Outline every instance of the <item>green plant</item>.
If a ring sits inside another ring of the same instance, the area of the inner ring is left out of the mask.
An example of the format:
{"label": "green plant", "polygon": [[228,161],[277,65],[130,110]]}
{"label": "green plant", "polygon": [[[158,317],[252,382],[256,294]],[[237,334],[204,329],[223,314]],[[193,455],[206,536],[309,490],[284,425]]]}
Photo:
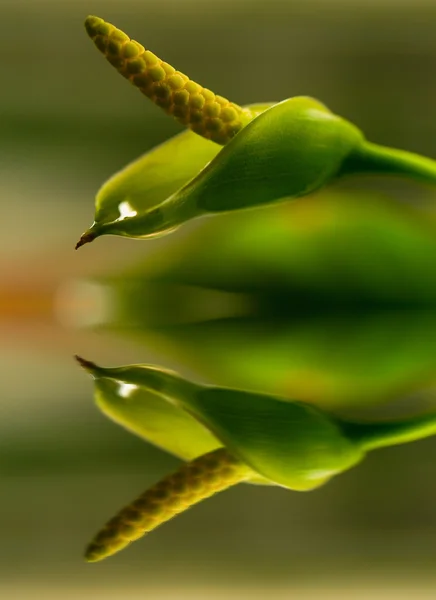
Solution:
{"label": "green plant", "polygon": [[190,219],[205,215],[254,207],[309,194],[336,178],[355,173],[375,173],[401,175],[436,184],[436,161],[407,152],[383,147],[366,141],[360,130],[344,119],[334,114],[321,103],[308,97],[296,97],[279,102],[242,108],[195,83],[110,24],[92,15],[85,22],[88,33],[109,61],[117,70],[157,104],[193,130],[176,137],[132,163],[105,183],[97,194],[95,221],[79,240],[77,248],[103,234],[143,238],[167,233]]}
{"label": "green plant", "polygon": [[77,356],[79,362],[94,378],[97,405],[112,419],[147,440],[189,461],[174,474],[164,478],[110,520],[89,545],[85,555],[88,561],[99,561],[115,553],[169,519],[205,498],[240,482],[275,485],[298,491],[312,490],[359,463],[370,450],[417,440],[436,433],[436,414],[382,423],[357,423],[346,421],[303,402],[283,402],[281,398],[252,392],[194,384],[169,371],[146,365],[133,365],[115,368],[103,368]]}
{"label": "green plant", "polygon": [[[243,108],[200,86],[104,20],[89,16],[85,25],[90,36],[112,65],[155,103],[190,128],[116,173],[97,193],[95,223],[81,236],[77,248],[103,234],[145,238],[166,233],[195,217],[252,208],[306,195],[335,179],[355,173],[378,173],[404,176],[436,184],[436,162],[423,157],[369,143],[355,126],[328,110],[322,103],[307,97],[290,98],[279,103],[255,104]],[[239,482],[279,486],[300,492],[313,489],[360,462],[369,450],[419,439],[436,433],[436,415],[387,422],[357,423],[288,397],[222,387],[201,386],[185,380],[174,373],[142,364],[106,369],[78,357],[79,362],[95,379],[96,401],[103,412],[123,426],[187,462],[177,472],[160,481],[107,523],[87,548],[86,559],[95,562],[114,553],[202,499]],[[266,273],[266,281],[259,282],[263,294],[274,270],[279,285],[274,291],[282,298],[285,287],[289,293],[296,280],[288,265],[291,257],[299,254],[286,244],[294,238],[286,229],[278,237],[261,222],[253,228],[233,230],[232,243],[224,248],[219,235],[185,256],[185,261],[161,272],[162,281],[175,282],[197,277],[199,287],[210,285],[209,274],[214,273],[211,286],[231,291],[246,284],[236,271],[243,271],[248,289],[259,284],[258,273]],[[433,236],[397,220],[384,229],[380,249],[402,247],[413,248],[413,270],[433,245]],[[374,304],[389,304],[391,285],[380,288],[380,270],[373,269],[364,283]],[[431,290],[421,295],[421,278],[406,297],[412,303],[425,304],[433,298]],[[278,339],[276,356],[283,356],[288,343],[286,336]],[[211,267],[215,243],[217,264],[225,262],[217,284],[217,269]],[[214,354],[229,353],[224,343]],[[263,338],[259,364],[264,359],[265,342]],[[262,241],[265,234],[271,235],[271,245]],[[240,245],[241,230],[248,236]],[[216,338],[207,334],[210,343],[216,345]],[[290,329],[289,338],[295,338],[295,329]],[[397,289],[405,287],[402,279]]]}

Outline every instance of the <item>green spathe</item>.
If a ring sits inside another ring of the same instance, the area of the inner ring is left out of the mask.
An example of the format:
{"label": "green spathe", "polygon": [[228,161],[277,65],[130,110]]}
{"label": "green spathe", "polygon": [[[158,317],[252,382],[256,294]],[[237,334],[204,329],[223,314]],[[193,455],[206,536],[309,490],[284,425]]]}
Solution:
{"label": "green spathe", "polygon": [[[280,398],[245,391],[198,385],[181,378],[175,373],[146,365],[134,365],[116,368],[103,368],[78,357],[79,362],[95,378],[98,402],[104,411],[118,422],[153,442],[165,447],[164,438],[160,437],[159,428],[171,429],[167,433],[168,449],[175,451],[171,434],[178,438],[177,454],[194,458],[144,492],[133,502],[117,513],[96,535],[88,546],[85,555],[89,562],[99,561],[117,552],[191,506],[234,485],[244,482],[274,484],[293,490],[304,491],[319,487],[333,476],[350,468],[363,458],[367,450],[412,441],[436,433],[436,419],[435,415],[382,424],[363,424],[346,422],[302,402],[282,402]],[[201,447],[196,447],[196,422],[211,432],[211,439],[200,438],[206,452],[198,455]],[[169,421],[165,424],[165,410],[156,410],[157,397],[172,407],[166,414]],[[139,390],[140,394],[134,399],[130,397]],[[186,413],[186,431],[182,422]],[[135,411],[128,405],[137,403]],[[110,386],[113,381],[118,389]]]}
{"label": "green spathe", "polygon": [[192,383],[169,371],[147,365],[132,365],[115,368],[103,368],[79,358],[83,367],[91,373],[95,380],[97,402],[100,408],[114,420],[151,442],[187,460],[222,446],[252,469],[255,483],[260,479],[298,492],[318,487],[336,475],[359,463],[369,449],[409,442],[436,434],[436,415],[429,415],[397,421],[377,423],[358,423],[346,421],[324,410],[302,402],[285,400],[271,395]]}
{"label": "green spathe", "polygon": [[142,238],[164,234],[191,219],[205,215],[249,208],[304,196],[322,187],[336,178],[355,173],[393,174],[436,183],[436,162],[406,152],[385,148],[366,142],[362,134],[354,125],[332,113],[318,101],[305,97],[296,97],[271,106],[255,118],[223,148],[190,132],[176,137],[140,159],[111,179],[97,195],[96,222],[85,234],[79,246],[103,234]]}
{"label": "green spathe", "polygon": [[[109,180],[97,196],[95,222],[80,238],[77,248],[104,234],[143,238],[165,234],[189,220],[204,215],[255,207],[286,199],[301,197],[327,184],[334,178],[353,173],[393,174],[436,183],[436,163],[429,159],[403,151],[382,147],[366,141],[360,130],[344,119],[334,114],[318,101],[307,97],[291,98],[277,104],[253,105],[243,108],[193,81],[111,24],[96,16],[89,16],[85,22],[87,32],[98,48],[119,73],[158,106],[195,132],[192,136],[179,136],[134,163]],[[197,134],[201,141],[194,139]]]}

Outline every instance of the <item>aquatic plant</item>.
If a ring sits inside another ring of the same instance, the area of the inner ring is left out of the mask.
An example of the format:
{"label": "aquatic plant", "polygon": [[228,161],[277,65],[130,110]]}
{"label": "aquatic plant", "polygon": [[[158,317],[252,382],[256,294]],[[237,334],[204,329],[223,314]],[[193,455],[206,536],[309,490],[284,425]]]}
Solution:
{"label": "aquatic plant", "polygon": [[359,173],[370,173],[398,175],[436,184],[436,161],[417,155],[368,142],[358,128],[346,120],[334,114],[323,103],[308,97],[294,97],[278,103],[258,104],[242,107],[194,82],[114,26],[97,17],[89,16],[85,23],[88,34],[110,63],[145,95],[191,130],[177,136],[136,160],[107,181],[97,193],[94,224],[80,237],[77,248],[105,234],[142,238],[165,234],[191,219],[201,216],[261,206],[306,195],[343,176]]}
{"label": "aquatic plant", "polygon": [[325,411],[302,402],[283,401],[278,397],[239,390],[197,384],[182,378],[176,373],[148,365],[131,365],[114,368],[103,368],[77,356],[80,365],[94,377],[96,402],[102,411],[115,421],[150,442],[188,461],[175,473],[165,477],[111,519],[89,545],[86,551],[86,559],[91,562],[99,561],[113,554],[201,500],[241,482],[274,485],[297,491],[312,490],[359,463],[368,451],[424,438],[436,433],[436,414],[394,421],[373,423],[357,423],[343,420]]}

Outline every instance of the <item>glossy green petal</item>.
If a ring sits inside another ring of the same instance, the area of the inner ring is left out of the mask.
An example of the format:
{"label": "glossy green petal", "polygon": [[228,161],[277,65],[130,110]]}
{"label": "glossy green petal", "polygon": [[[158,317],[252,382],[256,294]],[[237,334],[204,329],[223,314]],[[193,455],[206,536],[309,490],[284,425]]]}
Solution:
{"label": "glossy green petal", "polygon": [[[96,534],[86,550],[85,557],[89,562],[99,561],[117,552],[191,506],[233,485],[244,482],[275,484],[296,491],[307,491],[323,485],[333,476],[347,470],[360,462],[368,451],[385,446],[401,444],[425,438],[436,433],[436,414],[419,416],[400,421],[365,423],[344,421],[301,402],[284,402],[278,397],[237,390],[199,385],[185,380],[173,372],[146,365],[135,365],[111,368],[103,368],[78,357],[79,362],[96,380],[98,401],[103,399],[103,411],[107,409],[107,398],[113,398],[113,384],[117,387],[114,414],[111,403],[109,415],[134,430],[138,419],[147,439],[159,440],[168,446],[168,437],[162,437],[162,432],[177,425],[183,429],[186,424],[173,414],[160,409],[120,410],[118,405],[131,400],[135,405],[135,393],[141,388],[140,400],[150,405],[150,393],[190,414],[211,431],[224,446],[202,454],[147,490],[120,511]],[[189,425],[190,434],[197,437],[198,433]]]}
{"label": "glossy green petal", "polygon": [[[117,368],[103,368],[77,356],[79,363],[93,376],[95,401],[100,410],[109,418],[118,424],[152,444],[184,460],[189,461],[224,445],[200,420],[192,416],[181,403],[177,403],[158,391],[150,391],[150,376],[154,370],[157,378],[167,376],[172,377],[172,373],[161,369],[153,369],[147,366],[133,365]],[[255,474],[247,482],[259,484],[269,484],[263,477]]]}
{"label": "glossy green petal", "polygon": [[[255,207],[286,199],[298,198],[326,185],[334,178],[355,173],[372,173],[404,176],[436,184],[436,162],[407,152],[386,148],[367,142],[355,126],[330,111],[318,101],[305,97],[295,97],[271,106],[252,120],[193,178],[158,205],[138,213],[126,199],[120,218],[111,221],[97,222],[81,237],[78,247],[103,234],[110,234],[134,237],[148,237],[163,234],[194,218],[206,215]],[[125,180],[124,196],[129,191],[128,176]]]}
{"label": "glossy green petal", "polygon": [[219,156],[194,180],[189,183],[173,197],[173,203],[188,202],[197,208],[198,214],[227,211],[263,205],[285,198],[294,198],[305,195],[327,183],[338,171],[344,158],[364,140],[361,132],[351,124],[335,115],[319,102],[311,98],[295,97],[274,105],[248,124],[222,151]]}
{"label": "glossy green petal", "polygon": [[81,364],[94,376],[95,398],[96,404],[105,415],[115,422],[156,446],[184,460],[190,460],[221,446],[217,438],[206,428],[184,410],[138,384],[129,383],[128,374],[136,368],[130,367],[124,377],[122,372],[112,376],[110,369],[99,369],[93,364],[80,358]]}
{"label": "glossy green petal", "polygon": [[320,409],[298,401],[285,402],[280,397],[242,390],[200,385],[184,379],[174,372],[147,365],[130,365],[112,368],[99,367],[79,357],[79,362],[95,378],[97,403],[108,416],[148,440],[188,460],[224,446],[229,454],[248,466],[253,472],[249,482],[268,482],[299,491],[310,490],[323,484],[333,476],[346,470],[360,462],[366,451],[381,447],[400,444],[428,437],[436,432],[436,414],[414,416],[402,420],[366,423],[340,419]]}
{"label": "glossy green petal", "polygon": [[[95,224],[89,231],[95,232],[111,226],[118,235],[130,235],[124,228],[125,219],[133,215],[138,219],[149,210],[164,201],[193,178],[222,150],[222,146],[204,138],[191,131],[185,131],[143,155],[112,176],[98,191],[95,203]],[[249,107],[257,114],[268,108],[271,104],[257,104]]]}
{"label": "glossy green petal", "polygon": [[[103,234],[125,235],[131,237],[148,237],[164,233],[193,218],[212,213],[230,211],[266,204],[288,197],[302,196],[323,185],[338,172],[345,157],[362,141],[363,137],[357,128],[330,112],[324,105],[310,98],[298,97],[270,106],[255,118],[231,140],[199,174],[157,206],[140,212],[132,211],[123,218],[107,222],[97,222],[82,237],[79,246]],[[127,191],[129,186],[127,176],[125,182]]]}
{"label": "glossy green petal", "polygon": [[[341,429],[332,418],[315,408],[299,402],[288,403],[271,396],[242,391],[197,385],[181,378],[175,373],[146,365],[136,365],[114,368],[102,368],[79,358],[81,365],[91,373],[95,380],[97,404],[108,416],[150,441],[186,459],[198,456],[223,445],[236,457],[252,468],[257,477],[253,477],[253,482],[260,478],[296,490],[306,490],[319,486],[335,474],[348,468],[363,457],[359,447],[343,435]],[[149,392],[158,393],[162,406],[155,396]]]}
{"label": "glossy green petal", "polygon": [[76,249],[103,234],[142,238],[165,234],[189,220],[204,215],[255,207],[286,199],[303,196],[327,184],[335,177],[357,173],[395,174],[436,184],[436,161],[404,151],[381,146],[367,141],[356,126],[334,114],[321,103],[309,97],[294,97],[275,104],[251,106],[243,108],[193,81],[186,75],[161,59],[113,25],[96,16],[89,16],[85,22],[87,32],[97,47],[120,74],[163,110],[206,139],[226,146],[221,152],[215,145],[188,135],[182,136],[140,159],[112,178],[97,195],[95,223],[80,238]]}
{"label": "glossy green petal", "polygon": [[222,147],[190,131],[185,131],[156,147],[128,165],[119,172],[113,175],[98,191],[96,198],[95,222],[100,225],[113,222],[130,211],[140,214],[163,201],[198,174],[201,169],[221,151]]}
{"label": "glossy green petal", "polygon": [[310,490],[323,484],[334,475],[349,468],[361,460],[363,455],[358,446],[344,436],[334,420],[314,407],[298,402],[284,402],[272,396],[222,388],[204,388],[196,394],[181,400],[183,406],[209,427],[232,453],[247,464],[256,472],[279,485],[298,491]]}

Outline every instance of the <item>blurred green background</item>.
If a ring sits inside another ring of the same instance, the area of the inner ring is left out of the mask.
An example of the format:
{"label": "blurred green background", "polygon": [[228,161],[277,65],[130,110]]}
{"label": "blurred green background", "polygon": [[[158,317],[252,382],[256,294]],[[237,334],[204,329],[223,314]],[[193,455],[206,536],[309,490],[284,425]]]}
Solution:
{"label": "blurred green background", "polygon": [[[78,326],[101,324],[109,310],[101,290],[83,280],[127,281],[125,273],[148,261],[160,265],[160,256],[190,243],[206,224],[199,220],[166,238],[145,242],[106,237],[75,253],[74,245],[82,231],[92,223],[94,194],[107,176],[181,129],[111,70],[87,38],[82,23],[87,14],[96,14],[112,22],[199,82],[241,104],[282,99],[301,94],[314,96],[361,128],[370,140],[436,157],[436,77],[436,6],[433,0],[294,0],[221,0],[74,1],[0,0],[1,35],[0,40],[0,162],[3,223],[0,260],[1,401],[0,438],[1,509],[0,514],[0,598],[73,598],[263,598],[267,594],[277,598],[433,598],[436,587],[435,439],[378,452],[357,468],[311,494],[294,494],[281,489],[240,486],[193,509],[116,557],[96,566],[82,563],[83,544],[113,512],[177,465],[177,461],[108,422],[93,405],[91,384],[71,358],[76,353],[106,365],[149,362],[180,370],[186,376],[219,384],[248,386],[255,373],[254,386],[274,387],[274,369],[261,378],[259,357],[224,372],[226,343],[243,359],[247,350],[255,353],[247,324],[226,338],[227,329],[209,324],[198,336],[175,329],[157,337],[134,323],[134,287],[129,307],[107,326],[90,329]],[[288,392],[311,401],[348,396],[362,400],[360,384],[367,390],[389,376],[389,408],[398,398],[398,410],[431,409],[436,375],[434,356],[435,325],[431,305],[423,315],[416,306],[364,319],[357,309],[337,310],[334,321],[304,313],[297,304],[287,342],[265,346],[265,367],[289,361],[292,378]],[[434,222],[436,191],[410,183],[369,178],[344,182],[328,194],[386,199],[392,219],[416,221],[418,239],[427,240]],[[352,273],[367,273],[378,265],[369,217],[345,269],[339,258],[324,267],[324,286],[333,290],[329,306],[336,304]],[[433,305],[432,243],[423,241],[413,252],[408,272],[413,272],[426,256],[425,268],[418,272],[420,297]],[[322,194],[308,200],[310,211],[295,223],[301,233],[326,219]],[[223,352],[202,352],[194,345],[217,340]],[[329,231],[334,234],[342,215],[339,205]],[[289,208],[289,219],[304,207],[302,199]],[[347,222],[344,218],[343,255],[348,253]],[[361,214],[357,205],[346,218],[357,223]],[[402,280],[401,262],[388,289]],[[407,285],[398,285],[398,297],[403,299]],[[309,259],[297,263],[304,275]],[[404,254],[412,247],[411,238],[404,242]],[[329,364],[337,379],[328,381]],[[401,394],[392,392],[399,377]],[[393,256],[401,255],[402,237]]]}

